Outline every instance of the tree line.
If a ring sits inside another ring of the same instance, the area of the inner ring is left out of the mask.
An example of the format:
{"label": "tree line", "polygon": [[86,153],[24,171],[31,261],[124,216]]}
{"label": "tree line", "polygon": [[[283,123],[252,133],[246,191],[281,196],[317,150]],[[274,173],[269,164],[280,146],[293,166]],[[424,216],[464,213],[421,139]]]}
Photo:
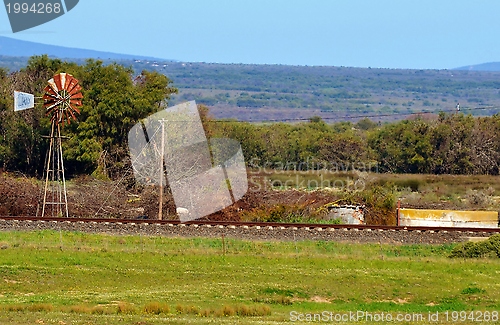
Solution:
{"label": "tree line", "polygon": [[[210,117],[208,106],[199,105],[200,112],[208,136],[232,138],[241,143],[245,159],[249,167],[303,170],[326,169],[338,171],[356,170],[401,173],[460,174],[498,174],[500,161],[500,115],[485,117],[475,117],[461,113],[451,114],[441,113],[433,119],[418,118],[390,123],[381,124],[365,119],[355,122],[343,122],[328,124],[319,117],[314,117],[303,123],[252,123],[233,120],[217,120]],[[145,117],[167,107],[171,95],[177,93],[172,81],[162,73],[144,71],[140,73],[118,64],[105,64],[97,60],[88,60],[82,65],[41,56],[30,57],[26,67],[12,73],[0,68],[0,168],[35,176],[42,176],[50,129],[50,122],[40,101],[34,109],[19,112],[13,112],[13,90],[32,93],[39,97],[48,80],[59,72],[68,72],[80,81],[84,98],[78,121],[63,128],[63,134],[69,138],[63,144],[66,168],[69,175],[92,174],[117,179],[130,168],[127,139],[128,132],[132,126]]]}
{"label": "tree line", "polygon": [[356,123],[346,122],[327,124],[318,117],[312,118],[307,122],[296,124],[277,123],[260,125],[233,121],[213,121],[214,134],[236,139],[241,142],[246,160],[257,167],[300,170],[315,169],[329,169],[335,171],[345,171],[352,170],[400,173],[455,174],[498,174],[500,163],[500,114],[489,117],[475,117],[461,113],[453,114],[441,113],[433,119],[417,118],[379,125],[368,119],[361,120]]}

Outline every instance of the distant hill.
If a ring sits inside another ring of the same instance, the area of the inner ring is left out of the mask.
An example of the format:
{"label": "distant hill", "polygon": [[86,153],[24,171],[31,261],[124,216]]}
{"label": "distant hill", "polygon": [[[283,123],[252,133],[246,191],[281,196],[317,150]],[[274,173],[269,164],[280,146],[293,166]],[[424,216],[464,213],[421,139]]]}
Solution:
{"label": "distant hill", "polygon": [[459,70],[478,71],[500,71],[500,62],[488,62],[490,63],[485,63],[474,65],[466,66],[453,69],[455,70]]}
{"label": "distant hill", "polygon": [[455,112],[458,102],[462,113],[477,115],[491,115],[500,113],[500,98],[497,93],[500,88],[500,67],[493,71],[495,63],[465,67],[460,70],[426,70],[358,68],[323,66],[258,65],[242,64],[189,63],[104,52],[65,48],[13,40],[0,36],[0,68],[6,68],[13,72],[25,66],[30,56],[44,54],[80,64],[85,64],[85,58],[101,59],[105,65],[114,62],[133,69],[137,75],[143,70],[156,71],[169,77],[180,91],[170,99],[169,106],[191,100],[207,105],[213,117],[251,121],[301,121],[318,115],[327,121],[356,121],[364,117],[377,121],[389,121],[418,116],[424,118],[433,117],[440,112]]}
{"label": "distant hill", "polygon": [[116,53],[90,50],[50,45],[33,42],[18,40],[6,37],[0,36],[0,56],[21,57],[30,57],[34,55],[39,55],[46,54],[51,57],[77,59],[88,59],[86,58],[121,60],[132,60],[136,59],[141,60],[172,61],[158,58],[135,55],[122,54]]}

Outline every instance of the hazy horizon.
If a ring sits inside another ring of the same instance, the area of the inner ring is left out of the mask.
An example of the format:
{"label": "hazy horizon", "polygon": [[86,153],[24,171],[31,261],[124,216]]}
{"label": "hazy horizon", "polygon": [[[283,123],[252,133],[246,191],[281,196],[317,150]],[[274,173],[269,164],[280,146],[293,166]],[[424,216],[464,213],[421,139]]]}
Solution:
{"label": "hazy horizon", "polygon": [[500,1],[488,0],[476,4],[463,0],[455,1],[447,0],[438,2],[425,0],[414,3],[391,0],[373,1],[363,0],[335,1],[321,0],[281,0],[244,2],[187,0],[182,2],[151,0],[141,2],[84,0],[65,15],[44,24],[19,33],[11,33],[5,9],[0,11],[0,35],[16,39],[59,46],[191,62],[298,65],[303,66],[331,66],[416,69],[448,69],[484,63],[500,61],[500,46],[490,38],[500,26],[496,13],[500,11]]}

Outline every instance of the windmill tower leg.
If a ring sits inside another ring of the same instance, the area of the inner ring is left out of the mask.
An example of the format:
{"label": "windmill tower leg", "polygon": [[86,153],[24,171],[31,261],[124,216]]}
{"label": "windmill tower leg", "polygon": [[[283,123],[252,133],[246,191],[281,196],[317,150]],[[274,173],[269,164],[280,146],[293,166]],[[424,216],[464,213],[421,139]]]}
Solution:
{"label": "windmill tower leg", "polygon": [[62,141],[60,129],[60,125],[53,122],[52,124],[51,131],[49,149],[46,167],[44,194],[42,212],[42,218],[44,217],[48,206],[51,206],[52,216],[69,216],[68,210],[67,195],[65,180],[64,167],[62,151]]}
{"label": "windmill tower leg", "polygon": [[[57,126],[58,142],[58,150],[60,166],[59,170],[61,178],[59,182],[60,185],[62,180],[62,182],[63,192],[65,213],[66,218],[70,217],[69,216],[68,207],[67,194],[65,178],[64,164],[63,157],[62,144],[62,140],[60,128],[60,127],[59,123]],[[59,194],[60,200],[62,202],[61,194],[60,196]]]}
{"label": "windmill tower leg", "polygon": [[[82,98],[81,87],[76,79],[71,75],[66,73],[59,73],[49,80],[47,85],[44,89],[45,92],[43,96],[44,104],[46,111],[46,115],[50,115],[52,123],[51,128],[50,142],[46,168],[44,194],[42,212],[42,217],[45,216],[47,205],[52,206],[52,217],[55,211],[58,216],[69,216],[68,210],[67,193],[65,179],[62,146],[61,125],[70,124],[70,120],[76,120],[76,114],[80,113],[78,107],[82,106]],[[48,185],[51,184],[50,191]]]}
{"label": "windmill tower leg", "polygon": [[49,151],[48,151],[46,167],[45,174],[45,178],[44,195],[42,209],[42,219],[45,215],[45,211],[47,204],[47,199],[49,180],[52,169],[51,171],[52,156],[54,137],[54,129],[55,125],[56,124],[52,123],[50,138]]}

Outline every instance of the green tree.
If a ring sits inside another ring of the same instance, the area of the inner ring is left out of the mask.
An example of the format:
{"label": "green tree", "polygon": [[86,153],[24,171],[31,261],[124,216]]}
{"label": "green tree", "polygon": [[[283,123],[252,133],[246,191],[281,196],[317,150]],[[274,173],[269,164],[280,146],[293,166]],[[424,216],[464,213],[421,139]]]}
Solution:
{"label": "green tree", "polygon": [[372,133],[368,139],[368,143],[371,149],[375,152],[382,171],[396,172],[401,173],[427,173],[431,171],[433,155],[433,148],[430,140],[428,123],[422,120],[419,119],[412,121],[407,120],[388,125]]}
{"label": "green tree", "polygon": [[129,166],[127,143],[128,133],[132,126],[142,119],[166,107],[170,95],[177,92],[176,88],[172,87],[170,79],[156,72],[143,72],[138,76],[134,78],[132,69],[117,64],[103,65],[103,61],[88,60],[82,71],[81,83],[84,97],[79,123],[71,128],[72,140],[67,144],[66,155],[74,164],[75,172],[91,172],[97,169],[106,176],[115,177],[125,166]]}

